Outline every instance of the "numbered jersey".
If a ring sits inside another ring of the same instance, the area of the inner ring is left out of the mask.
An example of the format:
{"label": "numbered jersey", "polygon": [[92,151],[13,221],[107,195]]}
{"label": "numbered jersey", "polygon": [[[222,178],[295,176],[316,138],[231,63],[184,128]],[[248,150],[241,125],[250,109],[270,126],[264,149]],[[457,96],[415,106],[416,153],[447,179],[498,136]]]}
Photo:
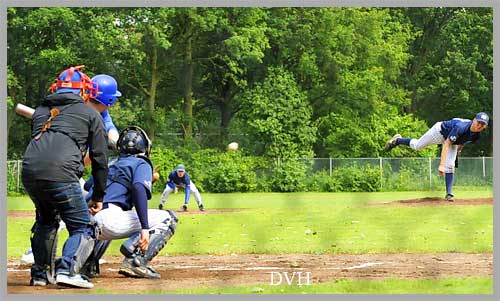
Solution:
{"label": "numbered jersey", "polygon": [[442,122],[440,134],[441,133],[445,139],[449,139],[451,141],[456,145],[462,145],[468,143],[476,143],[480,137],[480,133],[478,132],[475,133],[470,131],[470,128],[472,124],[472,120],[457,118],[455,118],[450,120]]}

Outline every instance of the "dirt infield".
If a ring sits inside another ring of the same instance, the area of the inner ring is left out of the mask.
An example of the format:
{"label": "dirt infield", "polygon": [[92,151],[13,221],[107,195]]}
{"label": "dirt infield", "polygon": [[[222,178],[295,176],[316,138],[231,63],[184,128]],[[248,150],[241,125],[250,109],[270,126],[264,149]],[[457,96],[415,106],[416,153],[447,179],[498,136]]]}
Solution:
{"label": "dirt infield", "polygon": [[396,201],[375,203],[369,203],[373,206],[382,205],[409,206],[443,206],[466,205],[493,205],[493,198],[488,198],[466,199],[456,199],[452,202],[444,200],[443,198],[435,197],[425,197],[427,198],[412,199]]}
{"label": "dirt infield", "polygon": [[[479,254],[442,253],[438,254],[375,254],[353,255],[321,255],[299,254],[275,255],[255,255],[251,254],[215,256],[206,255],[188,256],[178,256],[155,258],[151,264],[161,273],[162,279],[158,280],[136,279],[126,278],[118,273],[121,257],[104,257],[109,262],[102,265],[101,277],[94,279],[95,288],[105,289],[117,293],[138,293],[142,291],[187,289],[201,287],[249,286],[270,284],[271,272],[286,272],[290,275],[294,272],[310,272],[310,284],[316,284],[341,278],[370,279],[382,279],[391,277],[412,279],[421,278],[462,277],[477,276],[484,277],[493,276],[493,257],[491,253]],[[93,292],[59,287],[52,285],[45,287],[29,287],[29,267],[20,265],[15,261],[8,261],[8,293],[33,294],[48,294]]]}

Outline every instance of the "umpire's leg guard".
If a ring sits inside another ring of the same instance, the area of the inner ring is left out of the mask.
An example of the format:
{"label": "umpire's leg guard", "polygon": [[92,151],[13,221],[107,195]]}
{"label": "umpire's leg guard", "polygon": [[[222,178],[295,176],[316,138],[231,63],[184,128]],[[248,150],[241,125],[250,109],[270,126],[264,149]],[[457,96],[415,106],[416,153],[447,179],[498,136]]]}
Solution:
{"label": "umpire's leg guard", "polygon": [[94,278],[99,276],[100,272],[99,260],[100,260],[109,246],[112,240],[98,240],[95,244],[93,249],[90,255],[85,263],[81,268],[80,273],[85,275],[90,278]]}
{"label": "umpire's leg guard", "polygon": [[87,260],[93,249],[95,244],[95,230],[92,225],[88,225],[85,228],[77,230],[70,234],[63,247],[61,260],[58,263],[56,267],[56,273],[68,274],[68,275],[72,276],[80,273],[80,269]]}
{"label": "umpire's leg guard", "polygon": [[42,224],[36,221],[31,230],[32,234],[30,239],[35,263],[31,266],[31,275],[32,279],[41,280],[46,280],[54,284],[55,268],[55,257],[57,248],[58,234],[59,220],[55,219],[52,224]]}

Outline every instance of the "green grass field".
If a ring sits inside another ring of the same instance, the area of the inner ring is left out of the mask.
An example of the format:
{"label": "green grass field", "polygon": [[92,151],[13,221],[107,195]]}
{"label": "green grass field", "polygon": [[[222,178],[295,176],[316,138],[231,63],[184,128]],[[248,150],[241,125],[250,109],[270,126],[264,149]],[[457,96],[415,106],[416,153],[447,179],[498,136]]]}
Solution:
{"label": "green grass field", "polygon": [[[181,214],[177,233],[159,255],[198,254],[246,254],[250,253],[267,254],[291,254],[295,253],[328,254],[407,253],[488,253],[493,251],[493,211],[491,205],[457,206],[375,206],[374,203],[443,195],[439,192],[393,192],[387,193],[296,193],[292,194],[264,193],[230,194],[203,194],[205,206],[210,210],[216,208],[234,209],[234,211],[210,214]],[[277,287],[269,286],[253,287],[201,288],[190,290],[180,290],[172,293],[380,293],[430,293],[434,294],[465,293],[492,293],[492,278],[451,279],[417,280],[391,279],[382,281],[346,280],[317,284],[305,287]],[[8,217],[8,255],[9,259],[18,258],[29,246],[29,237],[33,219],[24,217]],[[8,210],[33,210],[33,206],[28,197],[8,197]],[[457,191],[457,198],[470,198],[491,197],[493,191]],[[171,196],[166,207],[177,208],[182,204],[183,194]],[[119,255],[120,241],[114,241],[106,254]],[[150,208],[156,208],[160,196],[156,194],[150,202]],[[62,244],[67,235],[65,230],[60,238]],[[194,199],[189,210],[197,210]],[[149,293],[165,293],[154,291]]]}

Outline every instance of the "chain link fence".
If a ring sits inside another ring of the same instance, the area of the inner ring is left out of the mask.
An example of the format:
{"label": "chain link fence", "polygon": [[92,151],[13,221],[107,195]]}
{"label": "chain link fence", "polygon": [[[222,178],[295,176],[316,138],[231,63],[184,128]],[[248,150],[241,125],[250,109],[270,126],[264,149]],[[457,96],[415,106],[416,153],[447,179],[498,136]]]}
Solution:
{"label": "chain link fence", "polygon": [[[372,172],[375,170],[379,173],[380,181],[380,191],[414,190],[416,191],[427,190],[442,189],[444,181],[443,178],[438,176],[437,169],[440,159],[438,158],[309,158],[305,159],[300,159],[308,168],[312,175],[322,173],[331,177],[334,176],[336,170],[351,167]],[[476,188],[481,187],[487,188],[493,185],[493,157],[464,157],[459,159],[459,164],[455,171],[455,186],[472,187]],[[22,164],[21,160],[7,161],[7,187],[8,193],[24,193],[20,175],[21,175]]]}
{"label": "chain link fence", "polygon": [[[381,190],[385,191],[402,190],[426,190],[441,189],[445,180],[438,175],[437,169],[441,158],[313,158],[311,159],[301,159],[312,166],[313,173],[322,172],[326,173],[331,176],[340,168],[356,167],[361,170],[366,169],[378,169],[380,173],[380,180]],[[493,157],[459,157],[458,166],[455,170],[454,186],[481,187],[492,187],[493,179]]]}

